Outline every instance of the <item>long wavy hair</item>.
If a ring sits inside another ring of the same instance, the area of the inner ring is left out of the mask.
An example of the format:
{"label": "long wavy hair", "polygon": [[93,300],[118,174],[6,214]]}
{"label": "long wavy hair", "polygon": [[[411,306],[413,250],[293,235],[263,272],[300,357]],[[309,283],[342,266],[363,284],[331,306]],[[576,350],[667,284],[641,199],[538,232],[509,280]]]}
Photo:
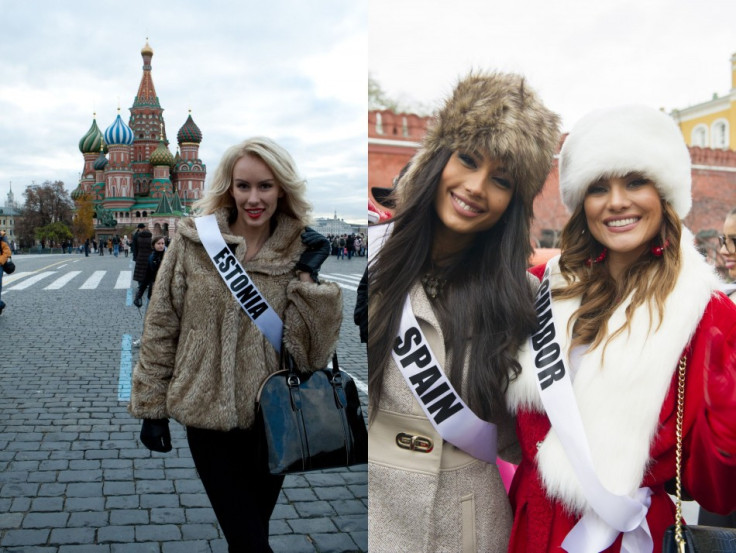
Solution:
{"label": "long wavy hair", "polygon": [[[466,358],[469,365],[467,380],[467,403],[480,417],[488,419],[505,410],[504,394],[510,380],[518,375],[521,369],[515,357],[518,347],[535,328],[536,322],[532,291],[526,276],[527,264],[532,251],[530,243],[531,204],[525,205],[516,189],[503,217],[491,229],[478,233],[469,247],[457,257],[445,273],[448,283],[434,304],[444,336],[448,362],[443,369],[457,390],[462,390],[462,369]],[[393,231],[369,267],[369,330],[368,345],[371,418],[375,416],[380,401],[383,378],[397,334],[404,301],[411,288],[430,267],[435,230],[441,223],[433,206],[443,170],[453,151],[441,147],[434,156],[411,174],[415,192],[400,203],[393,219]]]}
{"label": "long wavy hair", "polygon": [[288,151],[268,137],[253,137],[227,149],[215,171],[213,178],[204,196],[192,206],[203,215],[209,214],[223,207],[235,209],[234,201],[230,193],[234,166],[243,156],[250,155],[259,159],[267,165],[284,192],[284,196],[278,200],[277,212],[282,212],[300,221],[305,225],[309,224],[312,205],[306,200],[306,180],[299,175],[295,162]]}
{"label": "long wavy hair", "polygon": [[[605,348],[612,339],[630,328],[631,319],[636,309],[643,304],[648,307],[651,322],[657,320],[657,329],[661,325],[664,314],[664,302],[674,288],[681,265],[680,245],[682,234],[681,221],[671,205],[662,199],[662,227],[654,242],[659,245],[669,242],[661,257],[657,257],[648,249],[629,267],[625,275],[617,281],[612,278],[604,262],[586,265],[586,260],[598,257],[603,247],[591,234],[588,228],[582,202],[577,208],[563,230],[561,240],[560,270],[567,283],[565,287],[552,290],[553,298],[566,299],[582,296],[581,305],[573,314],[568,324],[573,337],[571,347],[588,344],[592,349],[603,343]],[[625,310],[626,322],[619,329],[608,329],[608,321],[612,315],[627,298],[629,302]]]}

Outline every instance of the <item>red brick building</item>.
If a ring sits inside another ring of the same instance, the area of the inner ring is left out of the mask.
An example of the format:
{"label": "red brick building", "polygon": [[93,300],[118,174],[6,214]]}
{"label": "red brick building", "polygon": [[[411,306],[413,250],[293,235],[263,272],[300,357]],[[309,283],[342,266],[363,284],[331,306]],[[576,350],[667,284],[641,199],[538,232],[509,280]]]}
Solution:
{"label": "red brick building", "polygon": [[[725,215],[736,206],[736,151],[696,147],[690,147],[693,182],[693,207],[684,224],[703,240],[703,244],[713,257],[717,248],[716,232],[720,232]],[[393,179],[418,148],[431,118],[408,114],[395,114],[389,110],[368,112],[369,131],[368,136],[369,193],[372,187],[390,187]],[[532,235],[537,241],[537,246],[552,246],[569,216],[561,201],[559,193],[559,177],[556,157],[542,192],[534,203],[535,218],[532,229]]]}

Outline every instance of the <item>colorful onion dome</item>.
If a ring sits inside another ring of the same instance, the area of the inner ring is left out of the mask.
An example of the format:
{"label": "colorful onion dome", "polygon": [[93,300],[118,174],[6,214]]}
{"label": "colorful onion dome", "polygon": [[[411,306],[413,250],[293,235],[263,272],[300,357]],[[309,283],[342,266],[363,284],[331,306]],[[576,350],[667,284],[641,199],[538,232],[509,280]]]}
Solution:
{"label": "colorful onion dome", "polygon": [[93,164],[93,168],[98,171],[103,171],[108,163],[108,160],[102,151],[101,150],[99,155]]}
{"label": "colorful onion dome", "polygon": [[103,137],[102,133],[98,127],[96,122],[96,118],[93,118],[93,122],[90,128],[84,136],[80,139],[79,148],[82,153],[93,153],[99,151],[101,146],[103,143]]}
{"label": "colorful onion dome", "polygon": [[202,139],[202,133],[191,117],[191,109],[188,118],[183,126],[179,130],[177,135],[178,143],[200,143]]}
{"label": "colorful onion dome", "polygon": [[166,146],[163,140],[160,140],[158,146],[152,153],[150,157],[150,163],[155,166],[159,166],[164,165],[173,166],[174,158]]}
{"label": "colorful onion dome", "polygon": [[71,194],[71,198],[75,201],[79,199],[84,193],[84,192],[80,183]]}
{"label": "colorful onion dome", "polygon": [[123,144],[128,145],[132,144],[134,139],[134,134],[130,127],[124,123],[120,115],[118,107],[118,114],[116,119],[112,125],[107,128],[104,134],[104,140],[109,145]]}

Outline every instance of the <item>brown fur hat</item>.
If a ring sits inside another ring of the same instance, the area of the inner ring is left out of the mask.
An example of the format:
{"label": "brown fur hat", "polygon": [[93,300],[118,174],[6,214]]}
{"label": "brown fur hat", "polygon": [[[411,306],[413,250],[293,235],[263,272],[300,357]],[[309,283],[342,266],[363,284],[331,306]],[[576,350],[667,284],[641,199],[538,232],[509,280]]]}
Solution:
{"label": "brown fur hat", "polygon": [[559,116],[545,107],[537,96],[527,85],[523,77],[515,74],[473,72],[460,80],[450,97],[436,115],[418,151],[411,162],[411,168],[399,184],[398,196],[399,202],[412,195],[415,187],[427,185],[415,181],[416,172],[443,148],[471,153],[481,153],[503,163],[515,183],[517,192],[531,214],[533,199],[542,189],[560,139]]}

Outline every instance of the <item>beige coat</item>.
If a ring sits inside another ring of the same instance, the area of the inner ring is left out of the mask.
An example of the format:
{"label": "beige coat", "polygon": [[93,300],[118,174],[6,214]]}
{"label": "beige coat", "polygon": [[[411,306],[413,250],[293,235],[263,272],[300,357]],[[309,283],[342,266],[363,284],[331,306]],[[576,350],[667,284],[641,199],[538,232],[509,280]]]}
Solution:
{"label": "beige coat", "polygon": [[[173,418],[185,425],[217,430],[249,427],[254,423],[256,395],[260,384],[267,375],[278,370],[278,357],[274,349],[236,301],[217,272],[200,241],[193,219],[184,219],[165,256],[155,282],[151,301],[146,315],[139,360],[134,370],[129,410],[133,416],[141,418]],[[302,369],[314,370],[326,366],[336,346],[342,317],[341,290],[337,284],[322,281],[320,285],[298,281],[294,267],[305,247],[299,238],[304,227],[296,220],[281,214],[274,232],[254,258],[244,263],[247,246],[243,238],[229,233],[226,208],[215,213],[226,243],[236,245],[235,254],[254,283],[284,322],[284,343]]]}
{"label": "beige coat", "polygon": [[[369,429],[369,517],[368,542],[371,553],[506,552],[512,520],[512,512],[497,467],[474,458],[443,440],[426,417],[392,358],[385,373],[379,410]],[[444,367],[446,354],[440,326],[422,286],[416,283],[410,293],[414,313],[427,340],[440,365]],[[498,451],[505,459],[518,463],[520,455],[513,419],[509,416],[495,421],[499,432]],[[396,435],[401,432],[429,437],[435,448],[429,453],[400,449],[396,443]],[[467,399],[467,391],[464,386],[460,396]]]}

